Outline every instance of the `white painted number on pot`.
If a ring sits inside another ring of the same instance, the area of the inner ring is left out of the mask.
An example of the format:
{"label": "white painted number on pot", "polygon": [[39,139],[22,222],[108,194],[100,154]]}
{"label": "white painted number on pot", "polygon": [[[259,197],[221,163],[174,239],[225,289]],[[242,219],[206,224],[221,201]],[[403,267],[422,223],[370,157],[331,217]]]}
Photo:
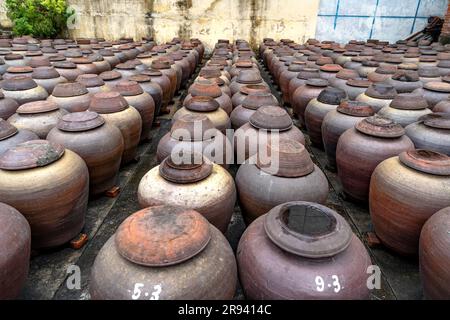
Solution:
{"label": "white painted number on pot", "polygon": [[331,277],[333,281],[331,282],[333,283],[325,283],[325,280],[320,276],[316,276],[315,281],[316,286],[316,290],[319,292],[324,292],[326,287],[330,288],[332,287],[334,292],[337,293],[339,293],[340,292],[342,288],[340,283],[339,278],[337,275],[332,275]]}
{"label": "white painted number on pot", "polygon": [[140,283],[136,283],[134,287],[133,296],[132,294],[132,299],[135,300],[139,299],[139,296],[140,298],[142,291],[141,293],[141,288],[145,287],[144,286],[144,284]]}
{"label": "white painted number on pot", "polygon": [[146,297],[150,296],[149,300],[159,300],[161,292],[162,292],[162,285],[160,284],[154,286],[153,289],[154,291],[149,294],[149,292],[145,292],[144,288],[144,284],[140,283],[135,283],[132,298],[133,300],[137,300],[141,297],[142,293]]}

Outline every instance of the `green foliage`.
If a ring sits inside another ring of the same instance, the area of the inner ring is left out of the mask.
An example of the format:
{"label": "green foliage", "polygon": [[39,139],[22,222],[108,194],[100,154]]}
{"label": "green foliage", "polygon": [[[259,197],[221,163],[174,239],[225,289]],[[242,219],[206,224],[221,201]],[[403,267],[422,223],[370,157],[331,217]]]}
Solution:
{"label": "green foliage", "polygon": [[8,16],[14,23],[13,31],[15,35],[31,35],[35,37],[54,37],[62,33],[66,28],[66,22],[68,17],[66,0],[6,0],[5,2]]}

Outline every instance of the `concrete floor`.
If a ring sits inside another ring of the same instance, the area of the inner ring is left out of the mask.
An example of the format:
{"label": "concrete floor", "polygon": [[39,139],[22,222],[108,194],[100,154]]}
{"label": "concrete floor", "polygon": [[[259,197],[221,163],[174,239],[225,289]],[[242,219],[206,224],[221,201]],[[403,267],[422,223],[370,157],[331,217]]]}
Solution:
{"label": "concrete floor", "polygon": [[[22,299],[71,299],[78,300],[89,299],[88,289],[89,283],[90,269],[99,250],[124,219],[140,209],[137,200],[137,187],[144,174],[157,165],[156,156],[156,149],[158,141],[170,128],[170,115],[160,118],[161,125],[153,130],[152,140],[139,147],[140,160],[123,168],[120,174],[121,194],[115,199],[104,197],[90,201],[86,219],[86,223],[84,232],[88,234],[89,241],[81,250],[74,250],[68,247],[46,252],[40,252],[32,258],[28,280],[21,296]],[[368,248],[374,263],[380,267],[383,275],[381,289],[372,291],[372,299],[421,299],[422,296],[417,259],[404,259],[382,247],[378,248]],[[359,237],[364,240],[366,232],[373,230],[367,206],[346,201],[341,195],[341,187],[335,173],[328,171],[325,166],[326,160],[324,152],[313,147],[308,147],[314,161],[318,164],[328,177],[330,184],[330,194],[326,204],[345,217]],[[238,205],[236,205],[234,214],[226,236],[234,250],[245,228]],[[66,283],[68,275],[67,270],[72,265],[77,265],[81,271],[81,289],[68,289]],[[175,99],[173,110],[179,106],[185,94],[185,92]],[[245,299],[239,287],[236,293],[236,299]],[[268,83],[272,83],[266,71],[262,69],[262,73]],[[279,91],[272,85],[273,93],[280,99]],[[232,175],[236,174],[237,167],[233,166],[229,169]]]}

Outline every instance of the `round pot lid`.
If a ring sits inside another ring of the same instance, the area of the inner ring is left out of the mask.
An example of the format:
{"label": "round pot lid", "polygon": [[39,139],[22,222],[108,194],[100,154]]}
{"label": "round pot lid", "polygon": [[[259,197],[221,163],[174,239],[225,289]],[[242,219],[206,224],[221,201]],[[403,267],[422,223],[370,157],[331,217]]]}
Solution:
{"label": "round pot lid", "polygon": [[450,114],[448,113],[431,113],[421,118],[421,120],[423,120],[425,125],[429,127],[441,129],[450,129]]}
{"label": "round pot lid", "polygon": [[4,59],[8,61],[9,60],[21,60],[25,58],[21,55],[19,54],[8,54],[4,56]]}
{"label": "round pot lid", "polygon": [[247,95],[244,99],[242,103],[243,107],[248,109],[255,110],[263,106],[278,106],[279,104],[277,100],[271,93],[267,92],[252,92]]}
{"label": "round pot lid", "polygon": [[123,80],[118,83],[115,87],[116,90],[123,96],[136,96],[144,93],[143,89],[142,88],[137,82],[133,81]]}
{"label": "round pot lid", "polygon": [[[63,61],[64,62],[54,62],[53,65],[55,68],[64,69],[75,69],[77,68],[75,64],[71,62],[67,62]],[[51,59],[50,59],[51,61],[53,60]]]}
{"label": "round pot lid", "polygon": [[112,92],[100,92],[93,95],[90,103],[89,110],[102,114],[120,112],[127,109],[129,106],[127,102],[123,96],[118,92],[110,91]]}
{"label": "round pot lid", "polygon": [[245,85],[240,88],[239,91],[244,94],[247,95],[254,93],[260,92],[267,93],[271,93],[270,88],[264,85],[259,85],[255,84],[257,85]]}
{"label": "round pot lid", "polygon": [[74,82],[72,83],[61,83],[57,85],[54,89],[52,93],[53,96],[62,98],[79,96],[84,95],[89,93],[86,87],[80,83],[78,82]]}
{"label": "round pot lid", "polygon": [[[400,70],[417,71],[418,69],[418,68],[417,64],[413,63],[403,63],[399,65],[398,64],[398,69]],[[418,71],[416,74],[418,78]]]}
{"label": "round pot lid", "polygon": [[397,67],[395,66],[380,66],[382,67],[378,67],[375,71],[375,73],[386,75],[393,75],[397,71]]}
{"label": "round pot lid", "polygon": [[446,93],[450,93],[450,83],[435,81],[437,82],[428,82],[423,85],[424,89],[432,91]]}
{"label": "round pot lid", "polygon": [[135,70],[135,65],[131,63],[130,62],[130,61],[125,62],[127,63],[121,63],[115,66],[117,67],[114,68],[121,70]]}
{"label": "round pot lid", "polygon": [[374,115],[375,113],[371,106],[363,102],[355,101],[342,101],[338,107],[337,106],[337,111],[343,114],[344,114],[357,117],[369,117]]}
{"label": "round pot lid", "polygon": [[83,112],[78,112],[70,113],[65,115],[59,120],[57,124],[57,128],[63,131],[74,132],[78,132],[87,131],[101,126],[106,122],[100,115],[95,112],[87,111]]}
{"label": "round pot lid", "polygon": [[399,155],[399,160],[405,165],[411,168],[421,172],[435,175],[444,176],[450,176],[450,158],[446,155],[432,151],[419,149],[404,152]]}
{"label": "round pot lid", "polygon": [[135,75],[128,77],[129,82],[130,81],[133,81],[139,83],[144,83],[151,82],[151,77],[147,75],[139,74],[141,75]]}
{"label": "round pot lid", "polygon": [[289,139],[282,138],[277,141],[269,141],[267,147],[267,152],[261,152],[256,155],[256,166],[268,174],[277,176],[290,178],[306,176],[314,171],[314,165],[306,148],[299,142]]}
{"label": "round pot lid", "polygon": [[252,69],[253,70],[244,70],[240,71],[237,77],[237,82],[243,84],[257,84],[263,82],[263,80],[260,74],[260,72]]}
{"label": "round pot lid", "polygon": [[355,79],[359,77],[359,75],[355,70],[349,69],[342,69],[336,74],[336,78],[344,80]]}
{"label": "round pot lid", "polygon": [[12,67],[8,67],[7,72],[10,73],[16,74],[31,73],[33,72],[33,68],[29,66],[10,66]]}
{"label": "round pot lid", "polygon": [[404,82],[417,82],[419,81],[419,77],[418,72],[414,71],[400,70],[401,71],[397,71],[392,77],[393,80]]}
{"label": "round pot lid", "polygon": [[393,120],[376,115],[369,117],[364,119],[356,124],[355,128],[360,132],[371,136],[385,138],[398,138],[404,135],[405,131],[403,127],[395,122]]}
{"label": "round pot lid", "polygon": [[217,78],[221,76],[221,70],[217,67],[210,66],[206,66],[201,69],[199,75],[200,77],[209,78]]}
{"label": "round pot lid", "polygon": [[277,206],[271,210],[266,214],[264,222],[265,232],[272,242],[282,249],[293,254],[303,257],[310,258],[323,258],[333,256],[345,250],[349,246],[353,236],[351,229],[345,219],[334,211],[322,205],[314,203],[298,201],[299,202],[291,202]]}
{"label": "round pot lid", "polygon": [[342,66],[335,64],[327,64],[320,67],[320,71],[332,73],[337,73],[343,69]]}
{"label": "round pot lid", "polygon": [[352,87],[363,88],[369,88],[372,83],[368,80],[364,78],[358,78],[354,79],[351,79],[347,80],[346,84]]}
{"label": "round pot lid", "polygon": [[16,113],[21,114],[35,114],[49,112],[54,111],[59,109],[59,106],[55,103],[51,101],[43,100],[39,101],[37,101],[26,103],[20,106],[16,111]]}
{"label": "round pot lid", "polygon": [[159,77],[163,75],[161,71],[152,69],[147,69],[149,70],[145,70],[140,73],[146,75],[147,75],[151,77]]}
{"label": "round pot lid", "polygon": [[220,88],[217,84],[210,80],[199,80],[201,81],[194,82],[191,86],[188,91],[192,96],[206,96],[214,98],[218,98],[219,97],[223,94]]}
{"label": "round pot lid", "polygon": [[331,65],[333,64],[333,59],[331,57],[327,57],[321,56],[323,57],[319,57],[316,61],[316,63],[318,66]]}
{"label": "round pot lid", "polygon": [[185,114],[175,121],[171,128],[171,137],[176,140],[181,141],[202,141],[212,139],[218,133],[209,117],[203,114]]}
{"label": "round pot lid", "polygon": [[162,161],[159,167],[159,174],[165,179],[173,183],[184,184],[194,183],[206,179],[212,173],[213,165],[209,160],[203,157],[201,153],[194,153],[188,150],[184,150],[178,154],[172,154]]}
{"label": "round pot lid", "polygon": [[76,50],[66,50],[68,51],[64,52],[64,56],[68,58],[81,58],[83,56],[81,52],[82,51]]}
{"label": "round pot lid", "polygon": [[318,69],[306,68],[304,68],[304,69],[300,71],[297,77],[299,79],[306,80],[316,78],[320,78],[320,74]]}
{"label": "round pot lid", "polygon": [[375,99],[391,100],[394,99],[397,94],[397,92],[393,86],[388,84],[382,83],[373,83],[366,91],[365,93],[366,95]]}
{"label": "round pot lid", "polygon": [[249,121],[252,126],[258,129],[269,130],[278,130],[283,131],[288,130],[292,128],[293,124],[292,120],[288,113],[282,108],[277,106],[263,106],[258,108],[256,112],[250,117]]}
{"label": "round pot lid", "polygon": [[19,76],[8,79],[1,81],[1,86],[3,90],[10,91],[18,91],[29,90],[37,87],[37,83],[31,78],[28,76]]}
{"label": "round pot lid", "polygon": [[320,102],[324,104],[334,105],[338,105],[342,102],[341,101],[347,98],[347,95],[345,91],[337,88],[325,88],[319,95],[317,99]]}
{"label": "round pot lid", "polygon": [[0,118],[0,141],[8,138],[14,135],[18,132],[18,129],[14,126],[8,122]]}
{"label": "round pot lid", "polygon": [[117,80],[118,79],[122,77],[121,73],[113,70],[114,71],[108,71],[102,72],[99,76],[102,80],[107,81]]}
{"label": "round pot lid", "polygon": [[374,68],[378,68],[380,64],[378,62],[371,60],[365,60],[367,61],[363,61],[362,64],[363,66],[368,67]]}
{"label": "round pot lid", "polygon": [[86,88],[99,87],[103,86],[105,84],[104,82],[98,75],[94,74],[81,74],[76,78],[76,82],[78,82],[84,85]]}
{"label": "round pot lid", "polygon": [[46,140],[32,140],[20,144],[6,151],[0,158],[0,169],[7,170],[20,170],[41,167],[51,164],[61,158],[65,150],[63,146]]}
{"label": "round pot lid", "polygon": [[44,66],[39,67],[35,68],[32,74],[32,78],[35,79],[50,79],[59,78],[60,76],[60,74],[56,71],[54,67]]}
{"label": "round pot lid", "polygon": [[328,86],[329,82],[327,80],[318,78],[312,78],[307,80],[306,79],[306,84],[310,86],[317,87],[322,87],[324,88]]}
{"label": "round pot lid", "polygon": [[420,77],[431,78],[436,78],[440,77],[440,75],[439,68],[432,66],[427,66],[425,67],[420,67],[418,70],[418,72]]}
{"label": "round pot lid", "polygon": [[185,107],[189,110],[201,112],[210,112],[218,110],[220,106],[218,102],[213,98],[209,96],[192,96],[192,98],[188,100],[185,104]]}
{"label": "round pot lid", "polygon": [[234,65],[238,68],[251,68],[253,67],[253,63],[249,60],[241,60],[243,59],[240,60]]}
{"label": "round pot lid", "polygon": [[152,267],[162,267],[177,264],[187,260],[195,256],[203,250],[208,244],[211,238],[209,223],[201,214],[193,210],[179,207],[169,206],[158,206],[144,209],[135,213],[126,219],[119,227],[115,235],[115,243],[118,253],[127,260],[140,265]]}
{"label": "round pot lid", "polygon": [[288,71],[293,72],[298,72],[302,71],[305,67],[306,63],[301,61],[295,61],[291,63],[288,68]]}
{"label": "round pot lid", "polygon": [[421,95],[413,93],[401,93],[403,94],[398,94],[393,100],[390,105],[390,107],[397,109],[406,110],[422,110],[428,108],[428,103],[425,98]]}
{"label": "round pot lid", "polygon": [[75,58],[71,59],[72,62],[76,64],[92,64],[92,61],[90,59],[83,57],[79,58]]}
{"label": "round pot lid", "polygon": [[158,69],[156,70],[165,69],[170,69],[171,67],[170,62],[165,60],[157,59],[159,60],[153,60],[151,66],[152,69]]}

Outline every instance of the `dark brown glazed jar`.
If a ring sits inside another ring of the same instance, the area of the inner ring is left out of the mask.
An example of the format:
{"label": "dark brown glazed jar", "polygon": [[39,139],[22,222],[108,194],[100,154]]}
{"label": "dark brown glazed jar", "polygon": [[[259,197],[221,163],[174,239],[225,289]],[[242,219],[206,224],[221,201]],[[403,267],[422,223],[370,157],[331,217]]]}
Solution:
{"label": "dark brown glazed jar", "polygon": [[444,82],[428,82],[423,85],[423,88],[416,89],[413,93],[422,95],[427,101],[430,109],[433,110],[435,105],[444,100],[448,100],[450,93],[450,83]]}
{"label": "dark brown glazed jar", "polygon": [[142,123],[142,128],[140,140],[141,142],[146,141],[150,138],[150,133],[154,117],[155,109],[155,104],[152,97],[142,89],[142,88],[137,82],[125,80],[120,82],[115,86],[115,90],[119,92],[123,96],[130,106],[134,107],[139,113],[141,117]]}
{"label": "dark brown glazed jar", "polygon": [[62,61],[64,62],[54,62],[53,65],[55,69],[61,76],[65,78],[70,82],[74,82],[78,76],[82,74],[82,73],[73,62],[68,62]]}
{"label": "dark brown glazed jar", "polygon": [[318,147],[323,148],[322,133],[321,129],[323,120],[328,112],[335,110],[339,106],[341,102],[347,98],[346,92],[340,89],[334,88],[326,88],[319,94],[318,98],[314,99],[309,102],[305,111],[305,126],[308,132],[311,142]]}
{"label": "dark brown glazed jar", "polygon": [[126,165],[135,159],[137,154],[137,149],[140,139],[142,127],[142,122],[140,114],[134,107],[130,106],[123,96],[118,92],[110,91],[112,92],[103,92],[93,95],[90,105],[89,110],[98,113],[105,119],[106,123],[116,126],[121,131],[124,142],[124,150],[122,156],[122,165]]}
{"label": "dark brown glazed jar", "polygon": [[21,143],[32,140],[36,140],[40,138],[33,132],[25,129],[19,130],[7,121],[0,119],[0,156],[5,152],[11,148]]}
{"label": "dark brown glazed jar", "polygon": [[177,87],[177,74],[175,70],[171,68],[170,63],[167,61],[163,61],[158,59],[153,61],[152,62],[151,69],[156,70],[157,70],[166,76],[170,81],[170,98],[168,102],[168,103],[172,100],[175,95]]}
{"label": "dark brown glazed jar", "polygon": [[77,82],[67,83],[58,84],[55,88],[50,96],[48,97],[48,101],[55,103],[61,108],[69,112],[77,112],[86,111],[89,107],[91,99],[91,95],[85,86]]}
{"label": "dark brown glazed jar", "polygon": [[42,87],[37,84],[31,77],[23,76],[19,76],[8,80],[1,81],[1,87],[4,97],[12,99],[16,101],[20,105],[30,102],[44,100],[48,97],[47,91]]}
{"label": "dark brown glazed jar", "polygon": [[88,91],[90,94],[94,94],[100,92],[110,91],[111,87],[107,86],[101,77],[100,77],[96,74],[83,74],[79,76],[78,76],[76,80],[76,82],[80,83],[84,86],[85,86]]}
{"label": "dark brown glazed jar", "polygon": [[237,285],[237,267],[233,252],[226,238],[198,212],[178,207],[159,206],[141,210],[133,214],[122,223],[115,234],[107,241],[98,254],[92,267],[89,290],[92,300],[177,300],[182,299],[195,300],[232,299]]}
{"label": "dark brown glazed jar", "polygon": [[268,87],[267,83],[265,83],[260,74],[259,69],[258,71],[252,70],[245,70],[240,72],[238,76],[231,81],[230,88],[232,97],[237,93],[240,91],[241,87],[248,85],[263,85]]}
{"label": "dark brown glazed jar", "polygon": [[238,191],[239,201],[244,219],[248,225],[260,216],[266,213],[274,207],[280,204],[291,201],[308,201],[320,203],[325,203],[329,192],[328,181],[324,174],[312,161],[307,151],[303,145],[296,141],[281,138],[273,144],[267,144],[267,152],[260,153],[253,156],[245,163],[240,166],[236,176],[236,184]]}
{"label": "dark brown glazed jar", "polygon": [[21,290],[25,283],[28,275],[31,245],[31,233],[29,224],[20,212],[6,204],[0,202],[0,224],[2,227],[2,231],[0,234],[0,270],[2,270],[0,277],[0,300],[16,299],[19,295]]}
{"label": "dark brown glazed jar", "polygon": [[426,221],[439,210],[450,206],[450,197],[448,196],[450,188],[450,158],[445,155],[421,149],[406,151],[384,161],[377,167],[373,174],[370,186],[370,214],[375,231],[381,242],[389,248],[403,255],[418,255],[419,239],[421,230]]}
{"label": "dark brown glazed jar", "polygon": [[380,111],[383,108],[390,105],[392,101],[396,96],[397,92],[393,86],[389,84],[385,83],[373,83],[365,92],[359,95],[356,99],[356,101],[363,102],[369,104],[374,110],[376,112]]}
{"label": "dark brown glazed jar", "polygon": [[298,201],[282,204],[272,209],[265,215],[260,217],[249,226],[240,240],[237,252],[237,259],[239,270],[239,276],[244,293],[247,299],[258,300],[287,300],[344,299],[348,300],[363,299],[369,299],[369,290],[367,286],[367,270],[372,263],[369,255],[363,244],[353,232],[344,218],[331,209],[319,204]]}
{"label": "dark brown glazed jar", "polygon": [[345,193],[352,199],[360,201],[367,201],[369,193],[370,180],[373,172],[378,164],[391,157],[396,156],[402,152],[414,149],[414,144],[405,134],[405,130],[398,124],[389,119],[384,118],[377,116],[373,116],[365,119],[357,123],[354,128],[348,129],[339,139],[336,151],[336,159],[338,175],[343,187]]}
{"label": "dark brown glazed jar", "polygon": [[291,102],[293,109],[294,114],[297,116],[303,126],[304,124],[305,112],[306,108],[310,101],[318,97],[321,92],[329,85],[328,81],[324,79],[309,79],[301,86],[296,89],[292,97]]}
{"label": "dark brown glazed jar", "polygon": [[39,67],[35,68],[32,74],[32,78],[36,83],[44,88],[48,92],[49,96],[53,91],[57,84],[67,82],[67,80],[58,73],[54,67],[42,66],[44,67]]}
{"label": "dark brown glazed jar", "polygon": [[290,80],[288,90],[289,97],[289,101],[291,105],[293,104],[292,99],[293,99],[293,95],[297,88],[301,86],[305,85],[306,81],[310,79],[320,78],[319,71],[320,70],[309,68],[304,68],[303,70],[299,72],[297,76]]}
{"label": "dark brown glazed jar", "polygon": [[419,251],[420,271],[425,299],[440,300],[450,300],[450,271],[448,267],[450,264],[450,257],[449,253],[450,241],[449,233],[450,227],[450,208],[447,207],[432,215],[425,224],[421,232],[419,246]]}
{"label": "dark brown glazed jar", "polygon": [[232,102],[229,96],[223,93],[219,86],[214,82],[210,80],[201,80],[193,83],[190,87],[188,91],[189,94],[186,97],[183,103],[184,107],[192,97],[201,96],[205,96],[210,97],[217,101],[220,107],[229,115],[231,114],[233,107]]}
{"label": "dark brown glazed jar", "polygon": [[0,201],[12,206],[21,212],[30,223],[33,248],[46,248],[59,246],[65,244],[78,235],[84,225],[89,189],[89,174],[85,163],[77,154],[62,146],[45,140],[33,140],[18,145],[4,153],[0,158]]}
{"label": "dark brown glazed jar", "polygon": [[404,127],[408,126],[408,125],[418,121],[421,117],[428,114],[433,112],[428,108],[428,103],[422,96],[412,93],[404,93],[396,96],[393,100],[390,105],[385,107],[378,112],[380,116],[391,119]]}
{"label": "dark brown glazed jar", "polygon": [[51,130],[47,137],[48,141],[60,144],[69,149],[77,153],[85,162],[89,171],[90,195],[99,195],[109,190],[118,185],[118,176],[124,145],[123,138],[119,129],[112,125],[106,124],[104,119],[95,112],[86,111],[67,114],[60,119],[56,127]]}
{"label": "dark brown glazed jar", "polygon": [[19,105],[14,99],[5,97],[3,93],[3,92],[0,91],[0,118],[4,120],[6,120],[15,113]]}
{"label": "dark brown glazed jar", "polygon": [[336,110],[329,111],[323,120],[321,128],[322,132],[322,138],[324,147],[328,162],[328,167],[332,170],[336,170],[336,149],[339,138],[345,131],[354,127],[359,122],[366,118],[374,115],[373,109],[367,104],[355,101],[342,101]]}
{"label": "dark brown glazed jar", "polygon": [[171,83],[169,78],[158,70],[147,70],[142,72],[142,75],[145,75],[150,76],[152,82],[154,82],[158,84],[161,88],[163,92],[162,105],[161,111],[162,110],[164,110],[169,104],[171,100]]}
{"label": "dark brown glazed jar", "polygon": [[163,91],[160,85],[156,82],[152,81],[150,76],[141,74],[141,75],[132,76],[128,78],[129,81],[133,81],[137,82],[144,91],[145,92],[151,96],[154,102],[155,107],[154,116],[158,115],[161,109],[163,97]]}
{"label": "dark brown glazed jar", "polygon": [[250,117],[255,113],[257,109],[263,106],[278,106],[279,104],[276,98],[269,92],[250,92],[245,98],[240,105],[235,108],[231,114],[230,118],[232,125],[232,129],[238,129],[243,125],[249,122]]}

